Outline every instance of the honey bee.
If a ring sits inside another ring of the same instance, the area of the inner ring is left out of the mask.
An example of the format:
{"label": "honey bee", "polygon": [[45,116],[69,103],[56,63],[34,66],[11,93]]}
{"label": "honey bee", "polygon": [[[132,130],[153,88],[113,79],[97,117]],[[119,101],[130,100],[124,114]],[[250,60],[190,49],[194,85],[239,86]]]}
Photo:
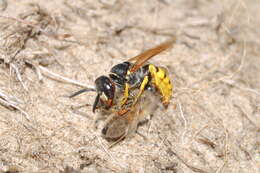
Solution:
{"label": "honey bee", "polygon": [[156,66],[152,64],[148,64],[144,65],[149,59],[167,49],[171,47],[175,42],[175,38],[173,38],[153,48],[149,49],[138,55],[129,59],[125,62],[116,65],[112,67],[108,76],[103,75],[99,77],[95,80],[95,89],[86,88],[79,91],[71,95],[70,98],[80,94],[84,92],[93,91],[97,93],[92,109],[93,113],[98,108],[105,109],[109,109],[115,105],[117,105],[118,100],[116,99],[117,93],[121,94],[123,92],[125,96],[121,99],[120,104],[122,106],[127,103],[130,91],[136,89],[140,89],[133,102],[136,103],[144,91],[148,89],[154,88],[160,93],[162,102],[164,106],[168,106],[172,93],[172,85],[166,69],[165,68]]}
{"label": "honey bee", "polygon": [[[131,136],[137,129],[138,124],[143,121],[144,121],[147,116],[151,115],[155,111],[158,106],[158,95],[153,92],[154,91],[149,90],[145,90],[138,100],[134,103],[135,96],[130,96],[128,101],[125,107],[115,112],[107,118],[107,119],[103,128],[101,132],[102,133],[102,137],[106,139],[108,141],[116,142],[120,141],[125,138]],[[116,143],[112,143],[112,145],[114,144]]]}

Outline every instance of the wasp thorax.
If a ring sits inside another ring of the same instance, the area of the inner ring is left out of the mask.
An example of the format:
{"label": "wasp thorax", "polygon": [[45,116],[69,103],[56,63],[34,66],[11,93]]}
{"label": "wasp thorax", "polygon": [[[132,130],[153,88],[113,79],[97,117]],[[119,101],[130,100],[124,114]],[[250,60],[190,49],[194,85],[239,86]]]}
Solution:
{"label": "wasp thorax", "polygon": [[126,81],[125,77],[126,77],[129,67],[130,67],[131,63],[127,62],[123,62],[123,63],[118,64],[112,67],[112,68],[110,72],[109,76],[115,83],[119,88],[124,87],[124,85]]}
{"label": "wasp thorax", "polygon": [[118,64],[112,67],[110,71],[110,72],[115,74],[121,77],[127,76],[126,75],[128,70],[131,64],[130,62],[125,62]]}

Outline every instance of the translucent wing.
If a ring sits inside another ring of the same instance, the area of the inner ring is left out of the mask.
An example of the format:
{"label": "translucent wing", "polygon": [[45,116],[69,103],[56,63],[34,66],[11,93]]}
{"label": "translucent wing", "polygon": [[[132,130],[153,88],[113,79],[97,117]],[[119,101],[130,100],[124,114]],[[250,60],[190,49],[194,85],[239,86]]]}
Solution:
{"label": "translucent wing", "polygon": [[140,107],[138,103],[130,108],[125,110],[120,110],[113,115],[113,116],[109,118],[105,124],[104,128],[102,130],[102,134],[105,139],[109,141],[116,141],[121,140],[126,137],[129,133],[136,129],[138,121],[137,121],[139,109]]}
{"label": "translucent wing", "polygon": [[138,55],[129,59],[128,61],[135,61],[134,65],[133,66],[130,70],[131,72],[135,72],[137,70],[147,61],[154,56],[169,48],[174,44],[176,40],[175,37],[171,39],[153,48],[149,49]]}
{"label": "translucent wing", "polygon": [[105,124],[104,128],[102,130],[102,134],[105,139],[109,141],[116,141],[116,143],[129,135],[134,133],[136,131],[138,123],[141,121],[143,121],[145,117],[151,114],[156,110],[158,106],[158,102],[155,100],[159,101],[159,97],[153,93],[149,91],[145,91],[141,98],[140,98],[136,104],[132,105],[129,106],[129,109],[122,109],[117,111],[113,116],[109,118]]}

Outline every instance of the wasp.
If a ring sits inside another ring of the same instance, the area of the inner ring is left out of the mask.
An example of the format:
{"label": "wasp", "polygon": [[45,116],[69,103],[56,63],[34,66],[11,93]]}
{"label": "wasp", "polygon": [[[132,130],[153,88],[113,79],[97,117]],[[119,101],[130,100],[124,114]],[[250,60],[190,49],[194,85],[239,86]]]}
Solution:
{"label": "wasp", "polygon": [[175,42],[175,38],[173,38],[157,46],[147,50],[140,54],[112,67],[108,76],[103,75],[99,77],[95,80],[95,89],[83,89],[71,95],[70,97],[73,97],[87,91],[93,91],[97,93],[92,109],[93,113],[98,108],[103,108],[108,110],[115,105],[117,105],[117,93],[123,93],[123,97],[120,101],[120,106],[124,105],[128,102],[129,96],[129,92],[132,90],[138,89],[138,92],[133,100],[132,107],[137,104],[138,100],[142,94],[146,90],[155,90],[160,93],[162,102],[165,107],[168,105],[172,94],[172,85],[166,69],[165,68],[156,66],[152,64],[145,64],[149,59],[171,47]]}

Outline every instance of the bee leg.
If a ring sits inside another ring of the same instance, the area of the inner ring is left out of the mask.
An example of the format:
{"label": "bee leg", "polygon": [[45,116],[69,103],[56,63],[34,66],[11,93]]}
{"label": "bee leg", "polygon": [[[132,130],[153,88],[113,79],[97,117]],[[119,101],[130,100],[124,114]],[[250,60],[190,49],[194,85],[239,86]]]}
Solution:
{"label": "bee leg", "polygon": [[147,137],[141,133],[137,130],[136,129],[136,134],[137,134],[143,138],[145,140],[147,140]]}
{"label": "bee leg", "polygon": [[129,96],[129,85],[127,82],[125,85],[124,96],[122,100],[121,101],[121,106],[125,104]]}
{"label": "bee leg", "polygon": [[143,80],[139,89],[139,91],[137,97],[135,99],[134,104],[137,104],[135,103],[139,100],[138,99],[141,95],[145,89],[145,88],[149,81],[148,76],[145,76]]}
{"label": "bee leg", "polygon": [[88,114],[86,114],[82,111],[78,110],[81,109],[83,107],[88,106],[92,106],[89,104],[82,104],[84,105],[75,106],[71,106],[71,109],[74,114],[81,115],[85,117],[88,117]]}
{"label": "bee leg", "polygon": [[123,139],[127,138],[126,137],[126,134],[122,136],[114,142],[109,145],[108,148],[110,149],[111,148],[120,142],[124,140]]}

